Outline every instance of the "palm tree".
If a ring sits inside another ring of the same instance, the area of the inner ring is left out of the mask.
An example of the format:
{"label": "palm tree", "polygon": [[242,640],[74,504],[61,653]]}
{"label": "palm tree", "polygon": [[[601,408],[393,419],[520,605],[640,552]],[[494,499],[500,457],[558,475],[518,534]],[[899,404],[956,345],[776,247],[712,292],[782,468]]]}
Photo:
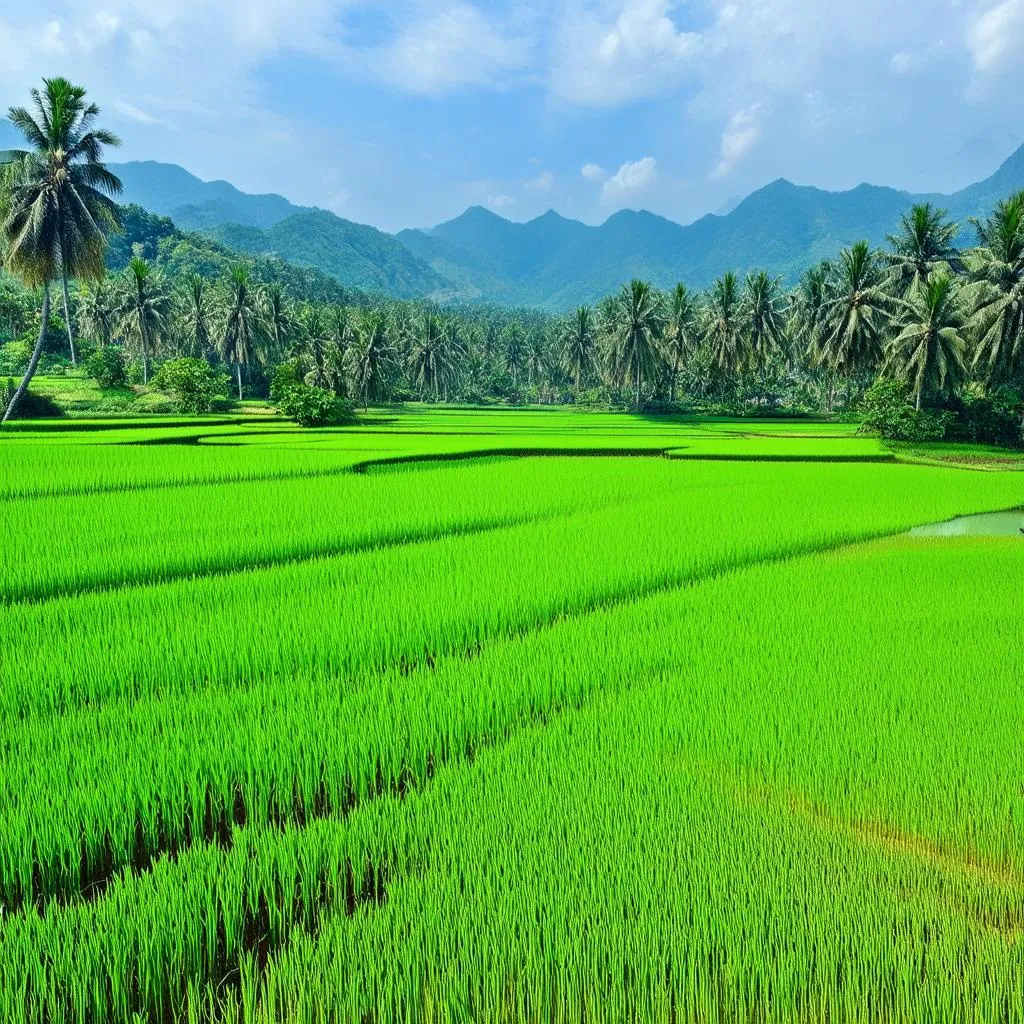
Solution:
{"label": "palm tree", "polygon": [[653,376],[659,363],[659,348],[664,332],[666,320],[664,305],[659,294],[648,282],[635,278],[629,285],[623,286],[608,311],[611,348],[613,364],[618,376],[629,381],[635,388],[635,407],[639,411],[641,404],[641,388],[643,380]]}
{"label": "palm tree", "polygon": [[959,252],[953,243],[959,229],[956,224],[948,220],[945,210],[935,208],[929,203],[914,204],[909,214],[902,215],[899,232],[887,237],[892,251],[882,255],[889,269],[888,282],[891,289],[900,297],[906,297],[912,290],[926,286],[933,271],[950,273],[960,263]]}
{"label": "palm tree", "polygon": [[329,390],[333,389],[332,368],[329,355],[330,337],[329,331],[322,307],[315,305],[307,305],[301,309],[298,319],[298,331],[301,355],[310,368],[305,378],[306,382],[314,386]]}
{"label": "palm tree", "polygon": [[669,392],[669,403],[674,403],[676,386],[679,372],[685,365],[700,342],[700,331],[697,305],[685,284],[679,282],[673,291],[670,298],[663,344],[666,356],[671,362]]}
{"label": "palm tree", "polygon": [[414,384],[418,387],[421,399],[425,399],[430,395],[437,401],[442,380],[450,375],[450,351],[447,343],[446,330],[439,317],[433,313],[426,313],[413,332],[408,360],[410,373]]}
{"label": "palm tree", "polygon": [[[823,348],[826,325],[825,311],[835,292],[835,268],[829,261],[823,260],[805,272],[793,296],[788,331],[790,342],[790,357],[792,361],[802,360],[814,367],[817,362],[816,356]],[[818,365],[818,370],[824,372],[825,412],[832,412],[835,395],[835,376],[831,367]]]}
{"label": "palm tree", "polygon": [[735,372],[743,368],[747,362],[746,337],[742,329],[742,310],[739,286],[736,274],[728,272],[713,283],[704,312],[704,334],[708,344],[713,365],[721,372]]}
{"label": "palm tree", "polygon": [[595,363],[595,351],[597,339],[597,332],[593,314],[588,306],[581,306],[562,323],[560,338],[564,363],[567,369],[573,376],[575,394],[579,396],[582,379],[593,370]]}
{"label": "palm tree", "polygon": [[166,334],[169,300],[160,278],[142,257],[134,255],[125,271],[126,288],[117,311],[117,330],[125,339],[139,348],[143,364],[143,383],[148,385],[149,358],[160,338]]}
{"label": "palm tree", "polygon": [[260,292],[262,312],[275,354],[280,357],[285,351],[294,328],[294,315],[287,295],[278,283],[273,283]]}
{"label": "palm tree", "polygon": [[900,333],[890,341],[887,350],[886,368],[909,378],[912,384],[916,410],[920,411],[923,394],[962,384],[966,376],[966,343],[961,334],[964,318],[953,278],[947,273],[939,272],[911,292],[900,320]]}
{"label": "palm tree", "polygon": [[93,127],[100,108],[85,101],[86,91],[62,78],[44,79],[44,90],[31,89],[35,115],[23,107],[10,107],[8,117],[32,148],[12,154],[23,166],[13,191],[10,230],[11,256],[36,263],[33,284],[47,286],[58,274],[62,283],[64,316],[72,365],[77,362],[69,297],[69,279],[101,280],[104,272],[105,231],[121,229],[120,214],[110,196],[120,194],[121,182],[102,163],[103,147],[121,145],[116,134]]}
{"label": "palm tree", "polygon": [[177,297],[175,317],[176,330],[179,336],[186,344],[188,354],[192,356],[205,357],[211,348],[210,330],[211,314],[208,285],[205,278],[197,273],[191,273]]}
{"label": "palm tree", "polygon": [[780,278],[772,279],[764,270],[746,276],[743,298],[739,307],[745,341],[744,349],[751,366],[764,367],[770,358],[782,351],[785,339],[786,325],[783,302],[780,290]]}
{"label": "palm tree", "polygon": [[75,359],[67,279],[100,280],[104,274],[105,231],[118,230],[121,222],[117,206],[110,197],[121,192],[121,181],[102,164],[103,148],[120,144],[115,134],[93,127],[100,109],[85,102],[85,90],[60,78],[44,79],[44,91],[31,90],[37,113],[35,117],[22,107],[11,108],[8,117],[26,138],[32,150],[2,154],[0,161],[17,165],[8,171],[3,228],[7,267],[27,285],[44,290],[39,334],[24,377],[8,403],[3,422],[11,417],[39,364],[50,316],[50,284],[59,277],[63,284],[65,318],[73,363]]}
{"label": "palm tree", "polygon": [[387,320],[381,310],[371,310],[360,317],[356,327],[356,338],[350,352],[356,391],[366,409],[370,401],[381,401],[386,394],[396,354],[388,334]]}
{"label": "palm tree", "polygon": [[826,300],[821,310],[821,330],[813,356],[815,362],[847,376],[857,371],[873,369],[883,357],[886,333],[893,315],[898,310],[898,302],[886,291],[884,271],[879,259],[866,241],[861,241],[842,251],[836,274],[834,293]]}
{"label": "palm tree", "polygon": [[1012,379],[1020,374],[1024,363],[1024,191],[998,204],[991,217],[983,222],[973,221],[979,237],[979,246],[968,254],[967,260],[971,283],[967,288],[969,308],[968,330],[974,345],[973,365],[989,381]]}
{"label": "palm tree", "polygon": [[540,329],[533,329],[528,336],[526,348],[525,365],[528,382],[531,386],[540,383],[546,372],[548,361],[548,355],[546,341],[544,334]]}
{"label": "palm tree", "polygon": [[502,329],[499,341],[504,359],[504,364],[511,376],[514,384],[518,382],[518,377],[525,367],[527,350],[525,333],[520,323],[516,320],[512,320]]}
{"label": "palm tree", "polygon": [[244,264],[237,264],[229,271],[229,296],[220,333],[219,349],[222,356],[230,363],[235,365],[239,401],[242,401],[242,365],[250,363],[257,355],[260,346],[267,337],[267,326],[259,308],[258,297],[251,286],[248,269]]}
{"label": "palm tree", "polygon": [[91,285],[83,285],[80,290],[77,304],[79,328],[84,336],[93,340],[101,347],[105,347],[111,342],[116,311],[112,298],[102,279]]}

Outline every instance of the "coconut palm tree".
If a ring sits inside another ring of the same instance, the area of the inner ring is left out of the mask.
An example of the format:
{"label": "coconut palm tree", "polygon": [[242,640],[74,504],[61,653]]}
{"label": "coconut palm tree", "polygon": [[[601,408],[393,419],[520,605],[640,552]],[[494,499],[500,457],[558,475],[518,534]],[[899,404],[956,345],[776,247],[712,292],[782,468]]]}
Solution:
{"label": "coconut palm tree", "polygon": [[251,285],[248,269],[244,264],[237,264],[230,269],[228,283],[229,293],[219,334],[219,351],[224,359],[235,366],[239,402],[242,398],[242,365],[248,365],[259,353],[259,349],[268,336],[267,324],[262,315],[257,293]]}
{"label": "coconut palm tree", "polygon": [[713,283],[704,311],[704,335],[709,346],[712,362],[719,371],[731,373],[741,370],[747,363],[747,338],[743,330],[743,312],[737,276],[730,271]]}
{"label": "coconut palm tree", "polygon": [[294,315],[290,301],[287,295],[278,283],[273,283],[261,290],[259,298],[262,313],[276,356],[281,357],[287,348],[295,326]]}
{"label": "coconut palm tree", "polygon": [[966,376],[966,343],[961,333],[965,320],[953,278],[948,273],[939,272],[911,291],[899,319],[899,333],[887,344],[885,369],[909,379],[912,384],[916,410],[920,411],[923,395],[961,384]]}
{"label": "coconut palm tree", "polygon": [[635,389],[635,409],[640,410],[642,382],[654,375],[660,360],[659,348],[663,337],[666,321],[664,304],[660,295],[647,281],[634,279],[619,291],[608,311],[608,324],[613,365],[620,379],[626,379]]}
{"label": "coconut palm tree", "polygon": [[835,395],[835,373],[830,367],[818,364],[817,355],[822,349],[826,322],[824,312],[835,291],[835,268],[829,261],[824,260],[806,270],[792,298],[788,331],[791,362],[806,362],[824,376],[825,408],[828,413],[833,410]]}
{"label": "coconut palm tree", "polygon": [[355,341],[350,351],[350,359],[356,391],[366,409],[371,401],[381,401],[386,395],[395,363],[396,351],[388,335],[388,323],[381,310],[372,310],[362,314],[357,323]]}
{"label": "coconut palm tree", "polygon": [[43,301],[39,335],[25,374],[8,405],[3,422],[11,417],[37,368],[49,324],[51,283],[59,278],[63,287],[65,317],[72,361],[76,361],[67,285],[71,276],[86,281],[103,279],[106,232],[120,228],[120,214],[111,197],[122,191],[119,179],[106,169],[102,161],[104,146],[118,146],[119,140],[113,133],[93,127],[100,111],[95,104],[85,103],[85,91],[62,78],[44,79],[44,90],[31,90],[36,112],[35,116],[21,106],[9,109],[9,118],[25,137],[31,149],[2,154],[0,161],[14,166],[8,169],[3,232],[7,267],[28,286],[43,289]]}
{"label": "coconut palm tree", "polygon": [[764,270],[746,276],[740,311],[746,350],[751,367],[755,366],[764,367],[769,360],[783,350],[786,330],[786,320],[779,278],[772,279]]}
{"label": "coconut palm tree", "polygon": [[899,308],[899,302],[887,291],[883,266],[866,241],[861,241],[842,251],[836,273],[834,292],[825,302],[821,310],[821,329],[812,361],[848,376],[858,371],[874,369],[883,358],[886,335],[892,318]]}
{"label": "coconut palm tree", "polygon": [[80,289],[77,306],[79,329],[84,336],[93,340],[102,348],[110,343],[115,323],[116,307],[111,294],[104,281],[100,280],[92,284],[85,284]]}
{"label": "coconut palm tree", "polygon": [[305,382],[316,387],[331,390],[334,386],[332,361],[329,354],[331,339],[330,331],[322,307],[311,304],[302,307],[298,315],[297,322],[298,352],[304,364],[309,367],[305,375]]}
{"label": "coconut palm tree", "polygon": [[943,271],[948,274],[961,265],[959,252],[953,243],[959,230],[958,225],[948,220],[945,210],[935,208],[928,202],[914,205],[909,213],[902,215],[899,232],[887,237],[892,251],[883,254],[882,259],[889,269],[887,285],[898,296],[905,297],[914,289],[924,287],[934,272]]}
{"label": "coconut palm tree", "polygon": [[514,384],[518,383],[518,377],[525,368],[527,352],[526,336],[521,324],[516,320],[511,320],[502,330],[499,340],[499,344],[505,367],[511,376]]}
{"label": "coconut palm tree", "polygon": [[197,273],[191,273],[177,295],[175,315],[175,329],[188,355],[195,357],[205,357],[211,348],[211,306],[209,286],[205,278]]}
{"label": "coconut palm tree", "polygon": [[417,386],[422,400],[431,397],[437,402],[442,380],[450,376],[451,369],[450,356],[445,327],[440,318],[434,313],[426,313],[414,330],[408,357],[408,365],[413,384]]}
{"label": "coconut palm tree", "polygon": [[697,304],[685,284],[679,282],[670,297],[663,342],[664,352],[670,363],[669,402],[674,403],[678,375],[700,343],[700,330]]}
{"label": "coconut palm tree", "polygon": [[77,362],[69,297],[69,278],[100,280],[104,273],[105,232],[120,229],[120,214],[111,197],[121,192],[121,182],[102,162],[104,146],[120,146],[120,139],[108,130],[93,128],[100,108],[85,101],[86,91],[62,78],[44,79],[44,90],[30,90],[36,114],[23,107],[10,107],[8,119],[24,136],[32,149],[7,155],[22,164],[12,194],[10,256],[36,263],[35,285],[44,285],[59,276],[62,284],[64,315],[72,364]]}
{"label": "coconut palm tree", "polygon": [[143,383],[148,384],[150,357],[161,338],[166,335],[170,301],[162,280],[142,257],[134,255],[125,271],[125,286],[116,316],[116,332],[138,348],[142,358],[143,368]]}
{"label": "coconut palm tree", "polygon": [[597,332],[594,316],[590,308],[586,306],[579,306],[573,314],[565,319],[561,325],[560,340],[564,364],[567,370],[573,377],[575,394],[579,396],[582,379],[594,370]]}
{"label": "coconut palm tree", "polygon": [[539,385],[546,373],[548,362],[547,342],[543,331],[535,328],[528,334],[526,347],[525,366],[528,382],[531,386]]}
{"label": "coconut palm tree", "polygon": [[992,215],[985,222],[974,221],[980,245],[968,254],[967,263],[971,282],[966,291],[969,310],[968,331],[974,346],[973,366],[989,381],[1012,379],[1024,370],[1024,191],[997,204]]}

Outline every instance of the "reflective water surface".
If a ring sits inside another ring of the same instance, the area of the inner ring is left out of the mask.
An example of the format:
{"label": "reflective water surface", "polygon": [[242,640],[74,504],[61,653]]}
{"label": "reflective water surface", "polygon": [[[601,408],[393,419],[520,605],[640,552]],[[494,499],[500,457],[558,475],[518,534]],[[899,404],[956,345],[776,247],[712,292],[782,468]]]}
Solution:
{"label": "reflective water surface", "polygon": [[909,532],[913,536],[951,537],[960,536],[1020,536],[1024,541],[1024,508],[1010,511],[978,514],[960,517],[943,522],[929,524],[912,528]]}

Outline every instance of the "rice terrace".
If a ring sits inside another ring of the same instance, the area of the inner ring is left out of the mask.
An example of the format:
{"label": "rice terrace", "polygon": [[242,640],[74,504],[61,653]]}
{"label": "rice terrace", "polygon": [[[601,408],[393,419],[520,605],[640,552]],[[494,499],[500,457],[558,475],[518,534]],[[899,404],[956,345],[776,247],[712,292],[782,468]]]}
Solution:
{"label": "rice terrace", "polygon": [[1018,536],[910,537],[913,526],[1024,505],[1020,472],[898,454],[838,423],[713,421],[563,411],[422,409],[369,413],[359,426],[313,430],[233,417],[175,424],[27,421],[3,439],[2,772],[0,776],[0,1017],[5,1021],[997,1021],[1024,1017],[1024,843],[1020,761],[1024,544]]}

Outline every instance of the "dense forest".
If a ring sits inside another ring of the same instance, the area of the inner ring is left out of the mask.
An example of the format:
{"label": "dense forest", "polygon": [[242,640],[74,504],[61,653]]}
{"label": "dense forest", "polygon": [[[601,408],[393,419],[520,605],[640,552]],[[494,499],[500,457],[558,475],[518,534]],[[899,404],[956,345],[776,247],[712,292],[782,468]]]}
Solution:
{"label": "dense forest", "polygon": [[[794,290],[764,272],[723,275],[701,294],[681,283],[667,293],[636,279],[595,305],[557,316],[532,310],[432,303],[349,291],[323,272],[292,266],[271,256],[241,256],[226,245],[176,229],[170,220],[114,203],[119,184],[102,163],[103,148],[119,141],[93,125],[98,113],[79,89],[57,78],[34,96],[37,111],[13,108],[9,115],[30,145],[25,154],[9,154],[0,195],[6,269],[0,284],[0,375],[15,378],[37,372],[88,372],[106,384],[166,387],[189,409],[206,409],[217,395],[269,397],[302,422],[326,422],[360,406],[401,401],[601,404],[646,410],[761,415],[857,412],[889,436],[1020,442],[1024,361],[1024,192],[999,201],[988,217],[971,223],[977,245],[959,248],[963,228],[927,202],[913,206],[882,250],[860,241],[809,270]],[[73,189],[75,203],[54,192]]]}

